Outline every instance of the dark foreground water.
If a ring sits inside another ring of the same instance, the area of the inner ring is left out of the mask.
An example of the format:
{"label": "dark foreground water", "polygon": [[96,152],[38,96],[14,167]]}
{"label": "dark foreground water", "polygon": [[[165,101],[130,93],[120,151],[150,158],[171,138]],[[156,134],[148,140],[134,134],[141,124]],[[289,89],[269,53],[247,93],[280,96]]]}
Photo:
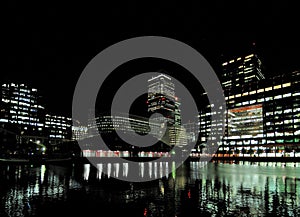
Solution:
{"label": "dark foreground water", "polygon": [[[300,163],[257,163],[253,164],[241,162],[237,164],[187,162],[176,170],[172,163],[153,164],[148,162],[140,166],[139,176],[155,177],[166,176],[151,182],[141,183],[129,183],[111,179],[110,174],[126,175],[130,169],[127,164],[101,164],[96,168],[88,164],[48,165],[0,165],[0,194],[1,198],[0,217],[13,216],[128,216],[235,216],[300,216]],[[108,175],[104,176],[103,171]]]}

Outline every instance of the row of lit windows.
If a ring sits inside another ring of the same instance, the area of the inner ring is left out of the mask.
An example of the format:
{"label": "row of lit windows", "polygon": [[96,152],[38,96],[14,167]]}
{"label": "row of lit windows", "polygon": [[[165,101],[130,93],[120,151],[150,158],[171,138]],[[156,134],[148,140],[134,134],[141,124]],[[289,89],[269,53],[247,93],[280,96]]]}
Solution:
{"label": "row of lit windows", "polygon": [[[221,65],[224,66],[225,66],[229,64],[229,63],[233,63],[237,61],[242,60],[242,57],[238,57],[237,59],[233,59],[227,62],[225,62]],[[254,54],[250,54],[250,55],[245,56],[244,61],[247,62],[249,60],[251,60],[251,57],[254,57]]]}
{"label": "row of lit windows", "polygon": [[41,123],[27,121],[19,120],[8,120],[7,122],[19,124],[26,125],[37,126],[41,126],[41,127],[45,125]]}
{"label": "row of lit windows", "polygon": [[63,126],[70,126],[72,125],[65,123],[67,122],[56,122],[50,121],[52,122],[46,121],[45,123],[50,126],[52,125]]}
{"label": "row of lit windows", "polygon": [[[12,110],[23,110],[27,111],[30,109],[27,107],[18,106],[14,106],[10,108],[12,108]],[[37,109],[35,108],[31,108],[30,111],[33,112],[37,112]],[[12,113],[14,113],[13,111]]]}
{"label": "row of lit windows", "polygon": [[[273,88],[273,90],[274,90],[287,87],[291,86],[291,85],[290,81],[289,83],[282,84],[273,86],[274,87],[270,87],[260,89],[247,92],[245,92],[241,94],[232,95],[228,97],[225,97],[225,100],[236,98],[243,96],[251,95],[264,92],[271,91],[272,89]],[[295,96],[300,95],[300,92],[296,92],[298,93],[294,93],[293,96]],[[290,93],[289,96],[291,96]]]}
{"label": "row of lit windows", "polygon": [[64,119],[58,119],[50,118],[52,119],[46,118],[46,122],[49,123],[57,123],[61,124],[65,123],[69,123],[71,122]]}
{"label": "row of lit windows", "polygon": [[30,98],[26,98],[15,96],[17,97],[11,97],[11,99],[14,99],[19,101],[30,102],[28,103],[32,102],[32,103],[36,101],[32,100],[28,99]]}
{"label": "row of lit windows", "polygon": [[62,134],[67,134],[67,131],[57,130],[50,130],[51,133],[56,133],[59,134],[57,133]]}
{"label": "row of lit windows", "polygon": [[53,126],[45,125],[46,128],[59,129],[67,130],[66,129],[68,128],[66,127],[70,128],[72,126],[67,126],[67,127],[63,126],[65,127],[59,126]]}
{"label": "row of lit windows", "polygon": [[[22,92],[16,91],[15,91],[11,94],[16,97],[13,98],[27,99],[31,99],[30,100],[36,101],[37,97],[37,95],[34,95]],[[6,97],[10,96],[8,93],[4,93],[4,95],[8,96]]]}
{"label": "row of lit windows", "polygon": [[[10,84],[2,84],[2,87],[24,87],[24,88],[20,88],[20,91],[29,92],[30,92],[30,90],[28,89],[23,89],[26,88],[26,85],[24,84],[19,84],[21,85],[13,83],[12,83]],[[35,92],[38,90],[34,88],[31,88],[31,92],[32,91]]]}
{"label": "row of lit windows", "polygon": [[279,114],[286,114],[290,113],[299,112],[300,110],[300,108],[295,108],[291,109],[292,108],[288,109],[283,109],[285,110],[280,109],[273,111],[269,111],[265,113],[267,117],[268,116],[271,116]]}
{"label": "row of lit windows", "polygon": [[13,114],[26,115],[28,116],[29,115],[28,112],[18,111],[14,110],[10,110],[10,113]]}
{"label": "row of lit windows", "polygon": [[[262,102],[266,102],[279,99],[286,98],[291,96],[291,94],[286,94],[282,95],[279,95],[274,97],[270,97],[255,99],[253,100],[240,102],[235,104],[235,106],[239,107],[237,106],[248,105],[255,104],[256,102],[260,103]],[[234,102],[236,101],[232,100],[227,103],[231,104],[236,103]],[[297,100],[296,98],[295,100]]]}
{"label": "row of lit windows", "polygon": [[[294,123],[298,123],[300,122],[300,118],[294,118],[282,120],[278,119],[276,119],[276,117],[270,121],[265,122],[265,123],[267,126],[272,125],[281,125],[285,124],[290,125]],[[205,121],[207,122],[202,121],[200,122],[199,122],[201,126],[199,127],[204,128],[208,128],[218,126],[223,124],[211,124],[210,125],[211,121]],[[261,119],[253,119],[255,120],[247,119],[235,119],[237,120],[241,120],[241,123],[246,123],[255,121],[257,122],[261,122],[264,120],[260,118]],[[295,127],[298,127],[300,125],[295,125]],[[230,121],[229,122],[230,124]]]}
{"label": "row of lit windows", "polygon": [[65,136],[61,135],[49,135],[50,138],[65,138]]}
{"label": "row of lit windows", "polygon": [[16,116],[17,115],[12,115],[12,119],[19,119],[26,120],[35,121],[39,121],[39,119],[34,117],[24,116],[20,115]]}
{"label": "row of lit windows", "polygon": [[60,116],[58,116],[46,114],[46,119],[50,121],[55,121],[59,119],[71,121],[72,119],[68,117]]}

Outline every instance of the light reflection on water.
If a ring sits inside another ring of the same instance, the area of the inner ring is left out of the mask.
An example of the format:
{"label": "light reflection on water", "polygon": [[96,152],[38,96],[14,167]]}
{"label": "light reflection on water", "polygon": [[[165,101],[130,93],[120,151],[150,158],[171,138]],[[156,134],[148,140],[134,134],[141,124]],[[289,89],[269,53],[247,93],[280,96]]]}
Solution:
{"label": "light reflection on water", "polygon": [[[0,208],[0,216],[41,216],[78,214],[80,210],[84,214],[93,213],[93,209],[101,208],[113,213],[119,212],[125,215],[127,210],[133,216],[142,216],[146,209],[147,216],[198,216],[202,215],[213,216],[296,216],[300,215],[300,163],[257,163],[241,162],[237,164],[221,163],[189,162],[176,169],[174,162],[144,162],[139,164],[139,178],[146,179],[154,177],[159,179],[154,181],[142,183],[128,183],[115,180],[111,177],[126,177],[130,171],[129,164],[107,163],[99,164],[95,167],[89,164],[51,165],[32,166],[28,165],[0,165],[0,192],[1,199]],[[48,208],[61,205],[65,208],[65,212],[60,212],[56,209]],[[84,208],[87,203],[97,203],[97,207]],[[77,211],[79,203],[81,208]],[[115,209],[111,207],[120,207]]]}

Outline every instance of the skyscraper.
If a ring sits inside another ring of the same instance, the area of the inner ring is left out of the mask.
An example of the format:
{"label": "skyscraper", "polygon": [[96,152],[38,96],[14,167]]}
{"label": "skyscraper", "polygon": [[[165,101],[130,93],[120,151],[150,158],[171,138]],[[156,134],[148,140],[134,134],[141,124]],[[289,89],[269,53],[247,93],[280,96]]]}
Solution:
{"label": "skyscraper", "polygon": [[[257,156],[298,156],[300,152],[299,144],[300,138],[300,121],[299,116],[300,110],[299,106],[300,96],[299,88],[300,80],[300,72],[296,71],[289,73],[283,73],[280,75],[266,79],[262,73],[262,65],[257,55],[253,54],[244,57],[240,57],[223,63],[223,71],[222,82],[226,103],[226,119],[224,136],[218,153],[232,153],[239,154],[244,156],[254,154]],[[208,104],[206,108],[202,109],[199,116],[200,142],[204,144],[211,136],[211,128],[218,127],[218,123],[213,123],[211,117],[212,115],[211,108],[214,104]],[[205,92],[202,96],[206,96]]]}
{"label": "skyscraper", "polygon": [[173,82],[172,83],[171,78],[163,74],[161,74],[148,80],[148,112],[153,113],[157,112],[158,113],[162,114],[164,117],[168,118],[168,125],[173,125],[175,122],[175,90],[175,86]]}
{"label": "skyscraper", "polygon": [[[186,145],[186,131],[182,125],[181,127],[181,118],[180,103],[178,99],[175,95],[175,86],[170,77],[163,74],[161,74],[148,80],[148,112],[153,113],[157,112],[163,115],[167,120],[167,131],[162,140],[167,143],[171,146],[177,145],[182,146]],[[159,135],[161,132],[158,132]]]}
{"label": "skyscraper", "polygon": [[228,90],[233,91],[240,90],[244,84],[250,83],[256,81],[261,80],[265,78],[262,72],[262,64],[259,58],[256,54],[249,54],[251,55],[243,56],[239,57],[235,59],[232,59],[222,64],[222,68],[223,70],[221,79],[222,81],[222,85],[226,92],[227,89]]}

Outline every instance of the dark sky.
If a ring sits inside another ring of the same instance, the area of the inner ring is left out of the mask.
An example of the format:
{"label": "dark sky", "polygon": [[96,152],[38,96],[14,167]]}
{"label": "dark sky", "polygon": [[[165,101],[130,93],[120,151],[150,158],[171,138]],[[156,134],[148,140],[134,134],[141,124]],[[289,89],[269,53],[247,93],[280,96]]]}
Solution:
{"label": "dark sky", "polygon": [[[299,52],[300,46],[298,30],[300,25],[299,7],[287,1],[271,2],[255,1],[207,1],[194,1],[198,3],[179,3],[165,3],[148,1],[141,3],[115,3],[95,5],[84,3],[60,4],[50,3],[33,3],[26,1],[22,3],[11,1],[3,8],[5,24],[2,28],[1,35],[3,36],[1,49],[3,58],[1,81],[22,81],[30,83],[41,91],[49,110],[66,115],[71,115],[72,94],[80,74],[88,62],[97,54],[110,45],[122,40],[137,36],[150,35],[165,36],[180,40],[190,45],[199,51],[210,63],[218,73],[221,61],[227,58],[250,52],[253,48],[252,43],[256,43],[255,49],[260,56],[265,66],[267,77],[275,74],[284,73],[300,68]],[[157,64],[157,70],[165,68]],[[145,71],[149,71],[146,67]]]}

